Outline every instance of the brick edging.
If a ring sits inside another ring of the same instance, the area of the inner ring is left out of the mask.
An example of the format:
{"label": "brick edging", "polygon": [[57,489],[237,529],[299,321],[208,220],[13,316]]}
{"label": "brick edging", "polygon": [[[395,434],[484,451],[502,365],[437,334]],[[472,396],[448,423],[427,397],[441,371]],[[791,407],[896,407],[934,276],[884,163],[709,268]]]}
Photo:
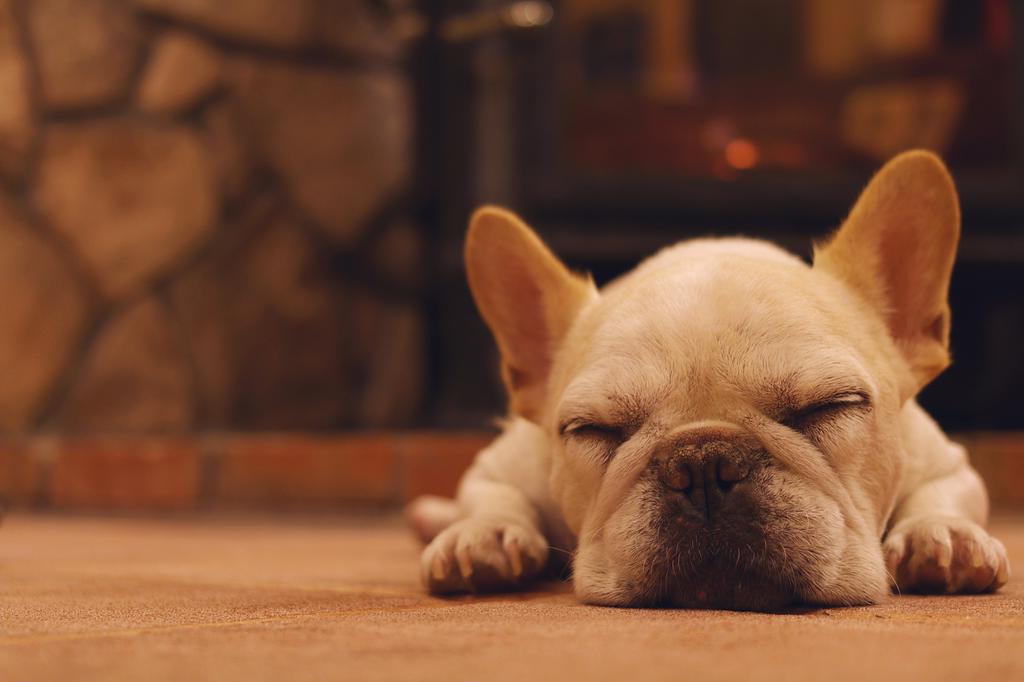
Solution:
{"label": "brick edging", "polygon": [[76,510],[175,511],[208,508],[276,508],[323,509],[359,506],[384,507],[400,505],[422,493],[452,494],[462,472],[495,434],[483,431],[447,432],[351,433],[342,434],[236,433],[155,436],[112,435],[11,437],[0,439],[0,499],[6,506]]}
{"label": "brick edging", "polygon": [[[461,475],[479,450],[496,435],[493,431],[362,432],[329,434],[291,433],[207,433],[195,435],[154,435],[37,436],[0,438],[0,501],[6,506],[68,510],[121,511],[177,511],[225,508],[254,509],[331,509],[398,506],[423,493],[451,495]],[[956,438],[968,447],[972,461],[987,482],[994,508],[1024,508],[1024,432],[962,434]]]}

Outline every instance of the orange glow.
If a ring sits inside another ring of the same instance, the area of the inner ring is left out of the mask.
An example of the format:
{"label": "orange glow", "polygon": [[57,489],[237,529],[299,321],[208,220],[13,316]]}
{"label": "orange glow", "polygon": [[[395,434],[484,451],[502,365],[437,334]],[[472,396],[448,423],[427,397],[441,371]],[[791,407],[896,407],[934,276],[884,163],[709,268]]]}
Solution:
{"label": "orange glow", "polygon": [[725,158],[729,165],[736,169],[745,170],[754,167],[759,161],[759,152],[757,148],[750,140],[739,138],[733,140],[726,145],[725,152]]}

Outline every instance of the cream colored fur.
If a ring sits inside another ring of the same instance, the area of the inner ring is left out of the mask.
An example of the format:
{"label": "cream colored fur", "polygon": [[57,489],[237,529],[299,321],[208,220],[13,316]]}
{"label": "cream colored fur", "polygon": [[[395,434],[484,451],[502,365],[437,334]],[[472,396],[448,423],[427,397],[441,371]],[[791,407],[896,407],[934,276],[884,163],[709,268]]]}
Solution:
{"label": "cream colored fur", "polygon": [[[959,231],[959,211],[954,187],[941,161],[927,152],[911,152],[895,158],[870,182],[840,231],[817,250],[813,267],[766,242],[737,238],[692,240],[667,248],[599,292],[588,278],[570,273],[517,216],[498,208],[483,208],[474,215],[467,240],[467,272],[479,309],[497,339],[513,413],[501,435],[464,475],[455,504],[433,499],[416,501],[408,512],[424,536],[434,536],[422,555],[423,581],[434,592],[513,589],[536,577],[554,556],[573,555],[573,581],[581,601],[611,605],[667,604],[770,608],[791,602],[832,605],[875,603],[895,586],[903,590],[973,592],[996,589],[1006,581],[1009,569],[1003,546],[985,532],[987,497],[962,448],[949,441],[913,397],[948,364],[949,314],[946,298]],[[659,455],[703,428],[756,442],[765,464],[740,493],[762,501],[755,540],[727,537],[728,531],[700,531],[736,554],[737,576],[711,555],[723,549],[693,546],[687,533],[674,526],[673,506],[654,474]],[[827,418],[794,427],[791,407],[824,401]]]}

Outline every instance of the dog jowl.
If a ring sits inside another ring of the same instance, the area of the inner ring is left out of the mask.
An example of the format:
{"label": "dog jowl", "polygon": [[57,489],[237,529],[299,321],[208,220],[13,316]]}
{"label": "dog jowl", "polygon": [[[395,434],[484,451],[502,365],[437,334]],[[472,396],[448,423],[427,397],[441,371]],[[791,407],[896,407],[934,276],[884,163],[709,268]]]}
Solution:
{"label": "dog jowl", "polygon": [[911,151],[892,160],[869,183],[839,231],[816,247],[813,266],[764,241],[732,238],[690,240],[661,251],[599,291],[589,278],[570,272],[516,215],[489,207],[474,214],[466,241],[466,267],[473,296],[500,349],[511,414],[503,432],[464,475],[456,500],[420,499],[410,507],[409,516],[428,544],[422,555],[423,582],[436,593],[517,588],[539,575],[556,549],[572,554],[574,590],[582,601],[595,604],[770,609],[790,604],[850,605],[876,602],[890,591],[982,592],[1004,585],[1010,572],[1004,547],[984,530],[988,498],[962,447],[951,442],[916,402],[915,395],[948,365],[950,320],[947,292],[959,235],[959,207],[952,181],[937,156]]}

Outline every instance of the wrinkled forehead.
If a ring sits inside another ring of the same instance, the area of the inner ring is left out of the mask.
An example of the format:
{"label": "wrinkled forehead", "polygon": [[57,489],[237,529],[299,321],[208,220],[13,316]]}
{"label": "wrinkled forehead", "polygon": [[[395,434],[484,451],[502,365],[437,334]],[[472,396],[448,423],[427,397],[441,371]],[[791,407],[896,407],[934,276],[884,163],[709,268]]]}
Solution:
{"label": "wrinkled forehead", "polygon": [[644,413],[652,403],[666,402],[707,406],[734,401],[797,399],[809,390],[843,390],[871,380],[849,337],[848,318],[837,310],[837,301],[805,272],[791,273],[783,269],[751,274],[709,269],[663,277],[615,289],[584,312],[570,339],[571,357],[565,359],[563,403],[584,403],[635,414]]}

